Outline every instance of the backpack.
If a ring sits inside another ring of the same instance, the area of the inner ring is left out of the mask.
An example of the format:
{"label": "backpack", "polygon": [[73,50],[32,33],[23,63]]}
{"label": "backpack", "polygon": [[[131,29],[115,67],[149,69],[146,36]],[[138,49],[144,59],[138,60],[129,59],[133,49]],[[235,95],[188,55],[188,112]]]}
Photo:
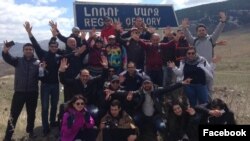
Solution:
{"label": "backpack", "polygon": [[[211,37],[209,37],[209,41],[210,41],[213,49],[212,52],[212,56],[214,56],[214,48],[216,45],[217,44],[213,43],[213,41]],[[194,47],[195,45],[199,39],[200,38],[195,38],[193,44]]]}

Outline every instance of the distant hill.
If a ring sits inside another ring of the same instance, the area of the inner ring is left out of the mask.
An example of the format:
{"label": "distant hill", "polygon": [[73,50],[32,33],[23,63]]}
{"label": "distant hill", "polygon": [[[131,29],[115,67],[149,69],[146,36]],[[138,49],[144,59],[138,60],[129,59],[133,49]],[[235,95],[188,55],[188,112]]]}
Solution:
{"label": "distant hill", "polygon": [[198,23],[204,23],[208,27],[210,34],[212,31],[218,23],[219,15],[217,14],[221,11],[227,12],[226,13],[228,18],[226,26],[224,30],[225,31],[236,29],[242,26],[249,25],[250,23],[250,1],[248,0],[230,0],[222,2],[207,4],[203,5],[189,8],[180,10],[177,10],[176,13],[179,23],[181,24],[182,19],[187,18],[190,20],[191,24],[191,30],[194,31],[195,27]]}
{"label": "distant hill", "polygon": [[[21,43],[15,42],[15,45],[10,49],[10,53],[14,56],[18,56],[18,57],[22,56],[22,51],[24,43]],[[48,44],[49,40],[42,40],[44,41],[40,41],[39,43],[42,48],[42,49],[47,50],[48,50]],[[65,44],[59,41],[59,48],[65,48]],[[2,49],[3,43],[0,43],[0,52],[2,52]],[[2,60],[2,55],[0,55],[0,60]]]}

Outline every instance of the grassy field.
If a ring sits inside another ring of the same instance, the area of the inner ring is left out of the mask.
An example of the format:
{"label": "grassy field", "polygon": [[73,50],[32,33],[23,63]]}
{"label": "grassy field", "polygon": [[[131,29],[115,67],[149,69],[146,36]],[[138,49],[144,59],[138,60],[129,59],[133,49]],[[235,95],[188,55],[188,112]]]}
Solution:
{"label": "grassy field", "polygon": [[[215,86],[215,92],[214,97],[219,97],[223,99],[227,102],[229,106],[235,113],[236,119],[239,124],[250,124],[250,107],[248,102],[250,101],[250,96],[248,93],[250,90],[250,46],[249,48],[250,43],[249,39],[250,35],[250,29],[240,29],[242,30],[232,31],[222,35],[220,39],[227,40],[229,45],[218,47],[216,47],[215,51],[216,55],[222,56],[222,60],[217,65],[216,71]],[[8,76],[0,77],[0,128],[0,140],[2,140],[5,131],[10,108],[11,100],[13,93],[13,75]],[[26,114],[25,110],[23,110],[17,124],[14,137],[19,140],[25,140],[24,138],[20,139],[20,138],[25,136]],[[41,115],[40,99],[38,105],[36,116],[36,125],[37,129],[36,131],[38,134],[41,133],[40,126],[41,128]],[[6,65],[0,62],[0,68],[6,72],[0,74],[9,74],[13,72],[13,69],[5,69]],[[54,140],[52,139],[47,139],[40,138],[37,140]]]}

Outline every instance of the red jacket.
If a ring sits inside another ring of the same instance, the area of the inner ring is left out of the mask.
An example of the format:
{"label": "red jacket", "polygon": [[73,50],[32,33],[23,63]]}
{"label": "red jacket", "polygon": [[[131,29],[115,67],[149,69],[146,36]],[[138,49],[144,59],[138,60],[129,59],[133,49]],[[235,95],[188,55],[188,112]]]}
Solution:
{"label": "red jacket", "polygon": [[108,37],[111,35],[115,35],[115,29],[113,25],[109,25],[111,26],[104,26],[104,27],[101,31],[101,36],[103,39],[107,39],[108,41]]}
{"label": "red jacket", "polygon": [[158,70],[162,69],[163,61],[161,54],[162,48],[166,48],[171,47],[175,45],[175,41],[171,41],[167,43],[160,43],[157,45],[153,45],[152,43],[148,42],[144,42],[141,40],[140,39],[139,44],[145,49],[146,55],[146,70]]}

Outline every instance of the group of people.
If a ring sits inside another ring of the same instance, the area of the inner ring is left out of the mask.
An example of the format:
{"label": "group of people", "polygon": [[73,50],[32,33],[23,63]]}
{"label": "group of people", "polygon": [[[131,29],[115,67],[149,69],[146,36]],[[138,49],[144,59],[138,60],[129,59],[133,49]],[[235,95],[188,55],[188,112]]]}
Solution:
{"label": "group of people", "polygon": [[[168,140],[174,141],[187,139],[191,141],[198,141],[198,124],[235,124],[234,116],[222,99],[212,99],[212,89],[215,66],[213,48],[217,45],[225,42],[216,42],[225,25],[226,19],[225,13],[220,12],[220,21],[212,35],[208,35],[206,26],[202,24],[198,25],[196,29],[198,37],[193,37],[188,29],[189,23],[187,19],[183,20],[179,29],[175,32],[168,26],[164,31],[164,36],[162,40],[159,34],[152,28],[146,27],[141,17],[137,17],[133,27],[128,31],[124,31],[120,23],[113,23],[109,17],[104,17],[104,26],[99,37],[94,28],[91,32],[88,40],[85,33],[77,27],[72,27],[72,34],[68,37],[63,36],[58,29],[56,22],[50,21],[52,36],[48,44],[48,50],[42,49],[32,33],[32,27],[29,22],[25,22],[24,26],[31,42],[23,45],[23,57],[13,57],[8,51],[12,48],[7,46],[5,41],[2,55],[4,60],[15,68],[15,74],[14,93],[11,106],[10,116],[5,135],[4,141],[10,141],[19,115],[26,103],[27,115],[27,132],[31,138],[35,138],[34,129],[35,114],[39,93],[38,81],[41,81],[40,94],[42,108],[41,112],[43,132],[43,136],[47,136],[52,128],[60,126],[60,137],[62,141],[71,141],[79,139],[93,141],[111,140],[104,129],[129,129],[122,139],[130,141],[141,140],[146,127],[152,127],[152,132],[155,136],[155,140],[159,134]],[[58,123],[56,117],[59,98],[59,83],[63,85],[64,98],[65,106],[61,109]],[[57,39],[65,43],[65,49],[59,49]],[[96,127],[101,130],[96,138],[92,131]],[[34,55],[35,51],[38,59]],[[162,108],[167,105],[166,109]],[[176,90],[173,97],[172,94]]]}

